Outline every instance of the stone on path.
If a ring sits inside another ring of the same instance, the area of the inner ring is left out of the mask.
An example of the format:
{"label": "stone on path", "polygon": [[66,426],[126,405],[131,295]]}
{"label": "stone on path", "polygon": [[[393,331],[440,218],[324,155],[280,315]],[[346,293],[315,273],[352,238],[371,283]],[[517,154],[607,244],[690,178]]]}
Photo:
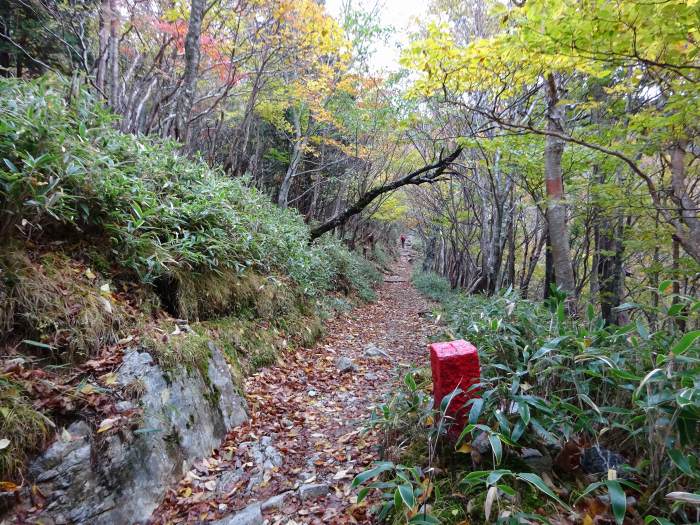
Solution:
{"label": "stone on path", "polygon": [[303,500],[322,497],[328,494],[330,488],[328,484],[322,483],[314,483],[312,484],[305,484],[300,486],[298,490],[300,499]]}
{"label": "stone on path", "polygon": [[352,372],[356,370],[357,368],[354,363],[350,358],[344,356],[340,356],[336,361],[336,366],[338,370],[341,374],[343,373]]}
{"label": "stone on path", "polygon": [[372,357],[381,357],[390,358],[390,355],[383,349],[377,346],[373,343],[369,343],[364,349],[365,356]]}
{"label": "stone on path", "polygon": [[262,525],[264,521],[261,510],[261,506],[259,503],[255,503],[234,514],[212,522],[210,522],[210,525]]}
{"label": "stone on path", "polygon": [[266,511],[275,509],[276,510],[280,509],[284,503],[288,496],[292,495],[292,491],[287,491],[282,493],[275,496],[271,497],[262,503],[261,506],[262,511]]}

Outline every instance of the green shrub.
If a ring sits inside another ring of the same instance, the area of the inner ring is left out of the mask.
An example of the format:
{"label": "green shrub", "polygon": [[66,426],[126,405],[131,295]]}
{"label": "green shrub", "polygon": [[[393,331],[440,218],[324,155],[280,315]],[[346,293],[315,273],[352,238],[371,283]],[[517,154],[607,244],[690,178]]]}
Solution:
{"label": "green shrub", "polygon": [[346,249],[340,242],[330,239],[325,239],[315,247],[315,251],[323,261],[322,265],[328,273],[322,278],[329,281],[333,289],[340,290],[346,293],[356,290],[361,299],[372,302],[376,297],[372,286],[382,280],[382,275],[373,264],[362,257]]}
{"label": "green shrub", "polygon": [[[454,292],[443,299],[444,318],[451,337],[467,339],[478,348],[481,364],[480,398],[468,404],[469,424],[463,428],[455,449],[483,440],[492,447],[489,454],[475,456],[472,473],[465,464],[448,474],[460,480],[461,490],[471,495],[493,490],[523,492],[529,485],[547,496],[550,504],[565,508],[586,493],[607,493],[612,501],[624,501],[624,493],[639,500],[635,510],[682,522],[693,520],[687,508],[664,501],[664,496],[670,492],[695,493],[700,479],[699,453],[700,431],[700,330],[685,331],[679,327],[696,325],[700,301],[669,293],[670,281],[659,286],[660,307],[646,310],[630,303],[619,308],[629,310],[633,321],[623,326],[607,326],[590,305],[583,320],[567,317],[561,293],[544,303],[529,302],[508,291],[492,296]],[[607,471],[587,487],[569,487],[571,497],[563,503],[547,492],[536,471],[527,471],[518,454],[522,447],[535,448],[554,457],[566,445],[580,447],[599,445],[623,456],[628,464],[618,468],[619,480],[607,478]],[[436,297],[442,294],[433,276],[416,276],[421,288]],[[515,517],[530,509],[504,501]],[[611,509],[620,524],[625,513],[624,504]],[[647,322],[647,315],[658,321],[654,332]],[[628,480],[628,476],[643,481],[643,488]]]}
{"label": "green shrub", "polygon": [[424,272],[416,271],[412,277],[413,284],[419,291],[434,301],[446,301],[452,294],[452,287],[447,279],[435,273],[429,272]]}
{"label": "green shrub", "polygon": [[18,230],[37,238],[91,238],[93,242],[107,247],[107,254],[119,267],[135,272],[143,282],[151,283],[187,272],[239,272],[252,267],[260,274],[276,273],[290,276],[305,294],[313,296],[339,285],[356,290],[364,297],[370,296],[368,280],[375,278],[370,268],[339,245],[330,242],[310,246],[309,230],[296,210],[282,210],[270,202],[269,197],[248,185],[246,179],[232,179],[198,159],[180,157],[176,142],[121,133],[113,128],[113,117],[84,90],[67,102],[65,86],[48,77],[33,81],[0,79],[0,212],[0,238],[17,235]]}

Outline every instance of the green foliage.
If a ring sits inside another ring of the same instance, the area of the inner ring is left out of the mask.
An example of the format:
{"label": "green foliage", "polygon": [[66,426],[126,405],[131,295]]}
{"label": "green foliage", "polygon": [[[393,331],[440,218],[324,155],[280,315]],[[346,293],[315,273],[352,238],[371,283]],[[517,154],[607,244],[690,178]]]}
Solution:
{"label": "green foliage", "polygon": [[47,78],[29,82],[0,79],[0,162],[0,236],[16,235],[17,229],[36,237],[59,232],[60,237],[90,236],[110,246],[109,256],[122,268],[135,272],[144,283],[188,272],[241,272],[250,267],[261,273],[275,272],[290,276],[305,294],[314,296],[341,283],[365,297],[372,296],[366,279],[373,277],[371,269],[337,244],[310,246],[308,229],[297,212],[273,206],[268,196],[248,186],[245,179],[230,179],[200,160],[190,160],[178,154],[178,143],[120,133],[112,125],[112,117],[83,90],[66,102],[65,87]]}
{"label": "green foliage", "polygon": [[[697,462],[700,424],[700,330],[684,332],[680,327],[700,310],[700,301],[670,293],[670,280],[659,285],[660,307],[644,313],[639,306],[630,304],[619,307],[632,313],[632,320],[625,326],[606,326],[590,307],[585,319],[570,319],[565,313],[562,294],[555,293],[545,304],[520,299],[511,290],[492,297],[460,293],[444,294],[442,305],[450,336],[467,339],[479,349],[482,371],[479,399],[468,404],[469,423],[461,432],[453,453],[443,447],[440,460],[447,465],[447,476],[458,477],[459,490],[453,481],[451,491],[464,491],[468,494],[494,490],[492,498],[533,490],[556,507],[565,509],[589,493],[609,494],[612,516],[621,524],[626,512],[625,495],[634,495],[639,501],[638,510],[649,509],[669,519],[690,520],[686,506],[669,506],[663,495],[672,492],[691,494],[700,479],[700,467]],[[572,439],[602,446],[622,455],[628,464],[617,468],[619,479],[607,479],[607,471],[582,491],[574,490],[568,501],[552,491],[535,470],[529,472],[518,453],[524,447],[539,449],[553,456]],[[429,446],[443,436],[444,406],[431,409],[413,400],[424,399],[425,386],[398,389],[392,401],[380,407],[380,425],[391,444],[420,439]],[[468,451],[479,442],[490,448],[490,458],[472,454],[473,467],[453,458],[461,452]],[[428,452],[417,458],[405,447],[395,462],[410,466],[436,460]],[[514,516],[543,506],[515,500],[501,503],[513,506]],[[433,275],[413,277],[428,294],[435,290]],[[643,314],[654,314],[660,329],[652,330]],[[436,424],[429,428],[424,424],[431,414]],[[446,506],[435,494],[435,507]],[[404,422],[399,427],[388,423],[397,420]],[[421,428],[423,437],[415,437]]]}
{"label": "green foliage", "polygon": [[373,301],[376,297],[373,286],[382,280],[382,276],[373,264],[355,253],[349,251],[337,241],[329,238],[322,238],[315,247],[314,255],[321,260],[316,267],[315,280],[331,283],[332,288],[347,293],[356,290],[360,298],[366,301]]}
{"label": "green foliage", "polygon": [[445,301],[452,295],[453,291],[449,281],[445,278],[433,272],[424,272],[416,271],[412,277],[412,281],[415,287],[422,293],[434,301]]}

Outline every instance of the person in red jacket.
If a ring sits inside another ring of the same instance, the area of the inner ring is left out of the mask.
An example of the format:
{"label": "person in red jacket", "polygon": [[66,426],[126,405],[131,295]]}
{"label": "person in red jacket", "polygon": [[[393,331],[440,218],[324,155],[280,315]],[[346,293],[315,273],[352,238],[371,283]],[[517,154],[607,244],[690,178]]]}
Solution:
{"label": "person in red jacket", "polygon": [[402,249],[405,248],[405,244],[406,238],[404,234],[403,233],[400,237],[401,245]]}

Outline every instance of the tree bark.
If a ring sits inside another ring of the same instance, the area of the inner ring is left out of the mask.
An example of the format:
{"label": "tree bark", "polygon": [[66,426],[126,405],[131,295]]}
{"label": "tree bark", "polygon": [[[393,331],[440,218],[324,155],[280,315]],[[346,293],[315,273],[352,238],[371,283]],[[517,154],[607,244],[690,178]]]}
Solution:
{"label": "tree bark", "polygon": [[109,27],[109,102],[111,107],[116,110],[118,109],[119,97],[119,57],[118,24],[116,4],[116,0],[109,0],[109,10],[110,12]]}
{"label": "tree bark", "polygon": [[176,138],[184,144],[188,144],[188,136],[189,120],[195,94],[197,77],[200,60],[200,50],[201,28],[206,4],[206,0],[191,0],[191,7],[187,34],[185,40],[185,66],[182,84],[182,92],[178,100],[176,111],[176,127],[175,132]]}
{"label": "tree bark", "polygon": [[[567,222],[567,212],[565,204],[561,163],[564,147],[564,141],[558,137],[550,134],[546,136],[545,157],[545,174],[547,201],[547,217],[549,237],[556,284],[570,296],[570,310],[575,310],[576,293],[573,267],[571,258],[569,232]],[[548,131],[563,133],[563,113],[559,102],[555,77],[551,72],[547,78],[546,86],[547,94]]]}
{"label": "tree bark", "polygon": [[99,53],[96,74],[96,85],[98,90],[102,96],[106,96],[105,88],[106,84],[108,62],[109,50],[109,33],[110,29],[109,24],[111,18],[110,11],[110,5],[109,0],[102,0],[100,5],[99,28],[98,40],[99,44]]}
{"label": "tree bark", "polygon": [[623,249],[621,237],[623,228],[623,220],[620,216],[609,224],[600,225],[596,226],[596,237],[595,242],[596,246],[597,266],[594,270],[598,278],[598,290],[602,316],[608,324],[618,324],[618,317],[614,309],[621,303],[622,283],[622,263]]}
{"label": "tree bark", "polygon": [[689,195],[686,179],[686,141],[678,141],[671,150],[671,174],[672,198],[678,208],[680,216],[680,223],[676,227],[675,238],[683,247],[688,254],[700,263],[700,219],[698,215],[699,204]]}
{"label": "tree bark", "polygon": [[292,123],[294,127],[295,135],[295,139],[292,150],[292,154],[289,165],[282,182],[278,195],[278,205],[283,208],[287,208],[288,204],[289,193],[293,180],[296,175],[298,167],[303,157],[308,138],[307,135],[302,133],[301,126],[301,111],[297,108],[292,108]]}

